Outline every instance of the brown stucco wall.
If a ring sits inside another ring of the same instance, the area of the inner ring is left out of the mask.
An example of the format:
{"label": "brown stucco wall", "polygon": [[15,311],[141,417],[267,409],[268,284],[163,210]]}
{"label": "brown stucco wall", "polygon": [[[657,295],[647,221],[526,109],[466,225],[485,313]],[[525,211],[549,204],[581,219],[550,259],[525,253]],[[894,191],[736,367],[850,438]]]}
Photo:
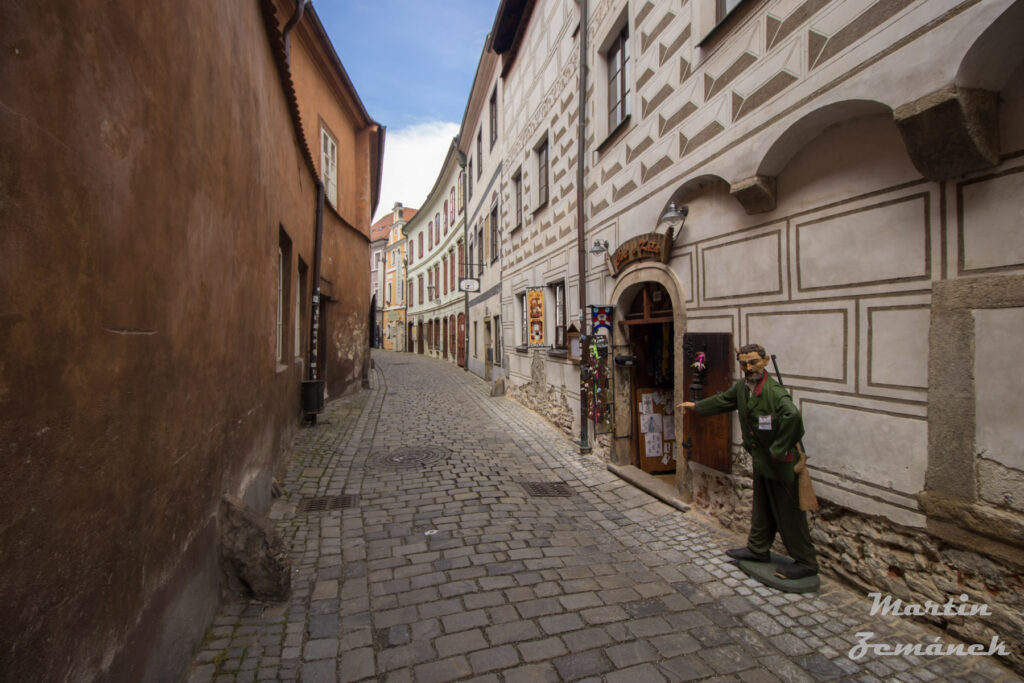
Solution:
{"label": "brown stucco wall", "polygon": [[3,3],[0,7],[0,149],[0,442],[0,492],[6,509],[0,531],[0,577],[7,614],[0,628],[0,680],[178,680],[216,605],[216,514],[222,493],[236,493],[258,508],[267,504],[269,481],[284,442],[297,429],[300,364],[276,365],[274,343],[278,232],[283,224],[306,263],[310,263],[316,187],[298,149],[257,3],[83,1],[75,3]]}

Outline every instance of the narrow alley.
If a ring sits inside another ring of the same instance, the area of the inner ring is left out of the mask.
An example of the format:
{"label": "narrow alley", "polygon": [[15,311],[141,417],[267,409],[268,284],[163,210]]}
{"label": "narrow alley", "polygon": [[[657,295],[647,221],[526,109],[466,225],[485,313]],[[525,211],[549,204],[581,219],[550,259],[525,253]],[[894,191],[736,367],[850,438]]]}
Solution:
{"label": "narrow alley", "polygon": [[[286,603],[232,602],[222,604],[189,673],[192,683],[277,680],[312,682],[372,680],[401,681],[643,681],[1016,680],[990,656],[889,656],[877,644],[950,644],[955,642],[910,619],[871,614],[872,600],[823,576],[821,591],[805,595],[779,593],[746,577],[722,552],[739,542],[695,511],[683,512],[622,481],[538,415],[505,397],[490,397],[487,383],[453,365],[417,355],[375,350],[369,389],[329,403],[317,426],[300,431],[271,516],[292,551],[292,595]],[[326,509],[305,511],[317,499]]]}

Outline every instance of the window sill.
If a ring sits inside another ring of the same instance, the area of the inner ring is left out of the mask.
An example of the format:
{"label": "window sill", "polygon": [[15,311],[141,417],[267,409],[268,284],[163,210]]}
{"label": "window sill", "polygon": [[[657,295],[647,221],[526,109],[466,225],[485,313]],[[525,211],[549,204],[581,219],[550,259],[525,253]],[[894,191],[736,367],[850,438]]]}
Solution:
{"label": "window sill", "polygon": [[568,358],[568,350],[565,348],[552,348],[547,351],[549,357],[562,358]]}
{"label": "window sill", "polygon": [[522,355],[527,355],[530,349],[528,346],[523,345],[515,347],[515,351],[518,353]]}
{"label": "window sill", "polygon": [[522,222],[521,221],[518,223],[509,230],[510,234],[514,233],[522,228],[523,226]]}
{"label": "window sill", "polygon": [[535,216],[543,210],[548,207],[548,200],[545,201],[532,210],[532,215]]}
{"label": "window sill", "polygon": [[628,113],[623,119],[596,148],[597,154],[602,154],[620,137],[622,133],[628,126],[632,116]]}

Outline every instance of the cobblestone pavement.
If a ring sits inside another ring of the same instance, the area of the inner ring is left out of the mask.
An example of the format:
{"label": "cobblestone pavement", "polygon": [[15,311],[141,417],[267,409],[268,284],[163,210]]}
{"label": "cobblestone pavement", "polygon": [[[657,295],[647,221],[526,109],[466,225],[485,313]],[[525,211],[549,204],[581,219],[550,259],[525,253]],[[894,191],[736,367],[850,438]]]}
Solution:
{"label": "cobblestone pavement", "polygon": [[[725,559],[723,550],[739,542],[694,512],[682,513],[619,479],[592,456],[581,456],[572,441],[540,416],[504,397],[490,398],[488,385],[475,376],[433,358],[375,350],[370,390],[329,403],[317,427],[300,431],[280,497],[270,515],[293,551],[293,594],[287,603],[235,602],[223,603],[191,670],[189,681],[441,681],[465,679],[483,681],[809,681],[819,680],[1004,681],[1019,679],[988,656],[886,656],[873,650],[856,660],[849,657],[860,632],[872,631],[871,643],[934,644],[941,634],[907,619],[870,615],[870,599],[825,579],[819,592],[807,595],[782,594],[758,584]],[[572,496],[530,496],[522,482],[565,482]],[[327,496],[341,509],[301,512],[300,500]]]}

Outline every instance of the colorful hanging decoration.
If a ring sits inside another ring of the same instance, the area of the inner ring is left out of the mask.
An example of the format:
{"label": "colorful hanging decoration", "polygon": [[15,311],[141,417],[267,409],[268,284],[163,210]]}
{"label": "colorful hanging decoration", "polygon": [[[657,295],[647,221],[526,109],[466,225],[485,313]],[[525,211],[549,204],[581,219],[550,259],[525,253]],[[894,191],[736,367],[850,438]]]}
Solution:
{"label": "colorful hanging decoration", "polygon": [[583,356],[581,360],[581,386],[583,399],[587,404],[587,415],[594,424],[600,424],[610,427],[612,423],[612,419],[610,407],[611,403],[609,394],[608,369],[604,366],[608,355],[602,356],[597,336],[590,336],[583,350]]}
{"label": "colorful hanging decoration", "polygon": [[611,325],[613,306],[592,306],[591,309],[593,334],[596,334],[599,329],[603,328],[608,330],[610,336],[612,331]]}

